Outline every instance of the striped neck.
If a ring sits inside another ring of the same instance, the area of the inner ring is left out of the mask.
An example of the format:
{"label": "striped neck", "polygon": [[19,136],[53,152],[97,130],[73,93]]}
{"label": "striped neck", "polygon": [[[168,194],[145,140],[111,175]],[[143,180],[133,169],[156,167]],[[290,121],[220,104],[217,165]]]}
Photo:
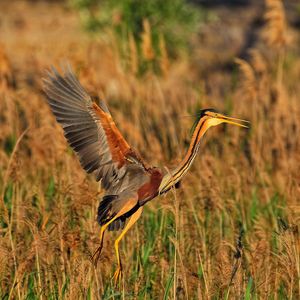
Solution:
{"label": "striped neck", "polygon": [[187,152],[185,156],[179,166],[170,172],[165,174],[159,187],[159,195],[166,192],[182,179],[189,169],[199,150],[200,141],[203,136],[209,127],[207,123],[208,118],[204,115],[199,121],[193,133],[191,142]]}

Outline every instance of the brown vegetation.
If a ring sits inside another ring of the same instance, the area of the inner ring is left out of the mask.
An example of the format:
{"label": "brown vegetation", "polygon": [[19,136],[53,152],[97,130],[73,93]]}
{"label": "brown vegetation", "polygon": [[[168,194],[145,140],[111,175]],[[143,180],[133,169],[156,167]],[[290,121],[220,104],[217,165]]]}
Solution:
{"label": "brown vegetation", "polygon": [[[5,299],[41,298],[96,299],[116,298],[137,299],[187,298],[191,299],[226,298],[283,298],[295,299],[300,297],[300,247],[299,232],[300,210],[300,117],[299,86],[300,66],[299,49],[286,43],[285,19],[282,5],[276,5],[281,1],[267,1],[266,24],[262,30],[264,34],[257,48],[249,50],[249,59],[236,59],[239,69],[238,78],[224,73],[224,81],[233,83],[226,95],[216,84],[213,92],[205,90],[206,82],[215,80],[212,74],[199,78],[193,59],[182,58],[170,63],[162,37],[160,44],[162,50],[161,67],[164,76],[159,77],[151,72],[141,78],[136,76],[138,62],[134,38],[130,39],[128,61],[121,59],[114,39],[90,38],[80,30],[75,16],[56,5],[18,3],[10,6],[1,5],[0,9],[8,14],[3,16],[0,57],[0,295]],[[97,183],[82,170],[77,158],[68,146],[46,103],[41,87],[41,76],[51,64],[58,65],[63,58],[72,64],[84,86],[91,92],[105,98],[120,130],[131,144],[152,164],[171,167],[182,157],[187,147],[192,119],[185,116],[195,113],[199,107],[214,107],[223,112],[252,121],[250,131],[229,127],[210,130],[202,144],[200,154],[181,188],[150,203],[137,225],[129,232],[121,246],[125,275],[121,287],[114,289],[110,281],[115,265],[111,233],[106,235],[104,254],[96,268],[91,264],[90,256],[99,244],[99,227],[96,221],[96,210],[102,193]],[[149,22],[144,22],[143,51],[145,59],[152,60]],[[268,40],[263,40],[267,31]]]}

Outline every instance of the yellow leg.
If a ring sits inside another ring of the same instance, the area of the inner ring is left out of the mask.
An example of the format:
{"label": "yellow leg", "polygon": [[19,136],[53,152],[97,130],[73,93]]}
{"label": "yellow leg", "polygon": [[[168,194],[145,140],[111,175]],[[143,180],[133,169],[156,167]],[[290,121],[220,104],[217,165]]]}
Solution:
{"label": "yellow leg", "polygon": [[95,266],[96,266],[101,254],[103,243],[104,233],[108,226],[119,217],[121,216],[132,209],[136,204],[137,202],[137,197],[131,197],[133,198],[129,198],[122,209],[108,222],[101,227],[100,232],[100,245],[93,255],[92,258],[92,260]]}
{"label": "yellow leg", "polygon": [[143,208],[144,207],[140,207],[130,218],[128,222],[122,232],[115,241],[115,248],[118,266],[116,271],[115,272],[113,277],[115,285],[116,285],[118,280],[122,274],[122,266],[120,257],[119,252],[119,243],[120,241],[131,227],[132,227],[139,218],[141,215]]}
{"label": "yellow leg", "polygon": [[95,252],[92,257],[92,261],[96,267],[101,254],[103,246],[104,235],[105,231],[110,224],[117,218],[118,218],[118,215],[117,215],[107,223],[102,226],[100,230],[100,245]]}

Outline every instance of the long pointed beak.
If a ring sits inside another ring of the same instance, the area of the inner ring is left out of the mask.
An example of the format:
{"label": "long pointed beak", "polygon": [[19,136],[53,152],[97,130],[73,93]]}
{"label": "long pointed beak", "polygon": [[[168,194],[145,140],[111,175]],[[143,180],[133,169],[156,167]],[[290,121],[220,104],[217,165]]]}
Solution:
{"label": "long pointed beak", "polygon": [[[246,120],[239,119],[225,116],[223,115],[221,115],[220,118],[224,123],[226,123],[242,127],[247,128],[251,127],[249,126],[250,122]],[[243,124],[243,123],[247,123],[248,124]]]}

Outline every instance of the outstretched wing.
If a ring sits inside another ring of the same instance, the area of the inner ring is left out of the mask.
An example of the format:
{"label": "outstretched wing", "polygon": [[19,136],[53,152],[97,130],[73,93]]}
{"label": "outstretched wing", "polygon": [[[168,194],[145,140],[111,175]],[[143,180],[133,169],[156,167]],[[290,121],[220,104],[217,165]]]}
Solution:
{"label": "outstretched wing", "polygon": [[[146,168],[144,163],[141,159],[131,148],[118,130],[105,103],[100,101],[99,106],[95,103],[79,83],[71,69],[68,66],[61,76],[54,67],[44,81],[44,90],[47,95],[48,102],[56,119],[62,126],[66,137],[70,145],[78,155],[82,166],[88,173],[94,173],[98,182],[102,178],[101,184],[103,188],[113,193],[120,193],[128,188],[122,181],[126,176],[128,165],[131,165],[130,169],[134,168],[139,177],[146,173]],[[131,186],[132,189],[136,188]]]}

